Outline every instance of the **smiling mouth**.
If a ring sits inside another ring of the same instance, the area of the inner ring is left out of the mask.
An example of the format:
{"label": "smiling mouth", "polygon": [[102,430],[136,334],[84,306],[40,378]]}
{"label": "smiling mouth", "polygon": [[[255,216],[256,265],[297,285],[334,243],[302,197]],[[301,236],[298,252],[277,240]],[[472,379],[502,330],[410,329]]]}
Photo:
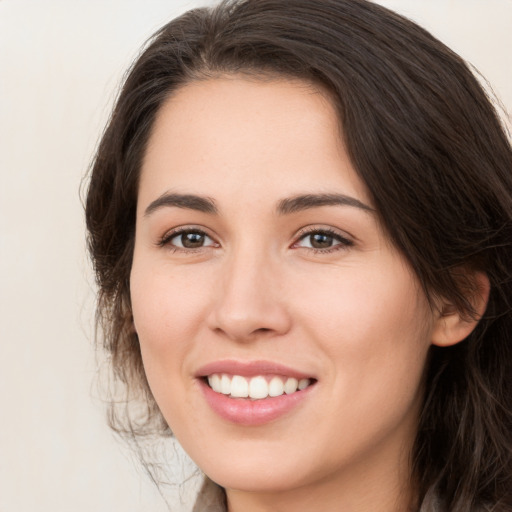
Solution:
{"label": "smiling mouth", "polygon": [[205,381],[214,392],[225,395],[231,398],[247,398],[253,400],[261,400],[271,397],[278,397],[284,395],[291,395],[304,390],[314,384],[317,380],[308,378],[297,379],[293,377],[288,377],[265,375],[261,375],[250,377],[246,377],[239,375],[231,375],[223,373],[214,373],[204,378]]}

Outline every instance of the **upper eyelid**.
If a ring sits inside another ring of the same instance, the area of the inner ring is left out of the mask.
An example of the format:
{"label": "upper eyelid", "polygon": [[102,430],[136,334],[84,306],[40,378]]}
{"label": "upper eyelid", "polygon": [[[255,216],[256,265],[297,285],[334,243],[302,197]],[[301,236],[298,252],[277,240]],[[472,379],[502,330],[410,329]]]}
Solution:
{"label": "upper eyelid", "polygon": [[310,225],[302,228],[296,233],[295,238],[296,241],[300,240],[301,238],[310,234],[317,233],[327,233],[350,241],[354,243],[357,241],[357,238],[348,232],[331,226],[314,225]]}
{"label": "upper eyelid", "polygon": [[201,233],[213,238],[213,236],[207,228],[197,225],[182,225],[170,229],[164,232],[161,238],[166,238],[170,236],[178,235],[182,233],[191,232],[196,232]]}

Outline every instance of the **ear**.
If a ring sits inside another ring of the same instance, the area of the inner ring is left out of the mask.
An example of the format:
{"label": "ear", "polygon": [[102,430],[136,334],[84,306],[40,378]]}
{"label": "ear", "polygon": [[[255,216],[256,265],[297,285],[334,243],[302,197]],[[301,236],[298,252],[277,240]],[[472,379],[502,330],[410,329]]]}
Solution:
{"label": "ear", "polygon": [[437,319],[436,319],[432,335],[432,344],[443,347],[454,345],[465,339],[474,329],[483,315],[487,306],[490,290],[490,283],[486,274],[482,272],[473,272],[470,276],[466,276],[472,284],[468,293],[468,299],[473,307],[475,314],[471,316],[460,312],[454,305],[447,302],[441,302]]}

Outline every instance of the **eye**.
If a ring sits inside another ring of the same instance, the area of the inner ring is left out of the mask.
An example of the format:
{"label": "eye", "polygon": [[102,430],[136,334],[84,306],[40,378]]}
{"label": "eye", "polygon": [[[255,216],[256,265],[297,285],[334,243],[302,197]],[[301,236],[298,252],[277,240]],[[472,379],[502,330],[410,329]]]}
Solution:
{"label": "eye", "polygon": [[332,230],[326,229],[313,229],[301,234],[299,240],[294,245],[294,247],[300,247],[322,252],[328,252],[335,250],[346,248],[353,245],[352,241],[338,233]]}
{"label": "eye", "polygon": [[165,235],[159,243],[162,246],[170,246],[174,249],[179,250],[190,250],[199,249],[204,247],[217,246],[216,242],[203,231],[198,229],[181,229],[179,230],[175,230]]}

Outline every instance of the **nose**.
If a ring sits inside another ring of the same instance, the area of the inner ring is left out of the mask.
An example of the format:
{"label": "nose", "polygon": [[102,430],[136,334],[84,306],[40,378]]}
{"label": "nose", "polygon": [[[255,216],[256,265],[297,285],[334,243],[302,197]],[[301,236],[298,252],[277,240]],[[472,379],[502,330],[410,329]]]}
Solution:
{"label": "nose", "polygon": [[218,279],[216,289],[212,290],[213,303],[208,321],[209,327],[217,333],[237,342],[246,342],[262,338],[269,338],[284,334],[291,328],[291,317],[287,309],[279,265],[271,262],[269,257],[263,254],[245,254],[239,253],[227,258]]}

